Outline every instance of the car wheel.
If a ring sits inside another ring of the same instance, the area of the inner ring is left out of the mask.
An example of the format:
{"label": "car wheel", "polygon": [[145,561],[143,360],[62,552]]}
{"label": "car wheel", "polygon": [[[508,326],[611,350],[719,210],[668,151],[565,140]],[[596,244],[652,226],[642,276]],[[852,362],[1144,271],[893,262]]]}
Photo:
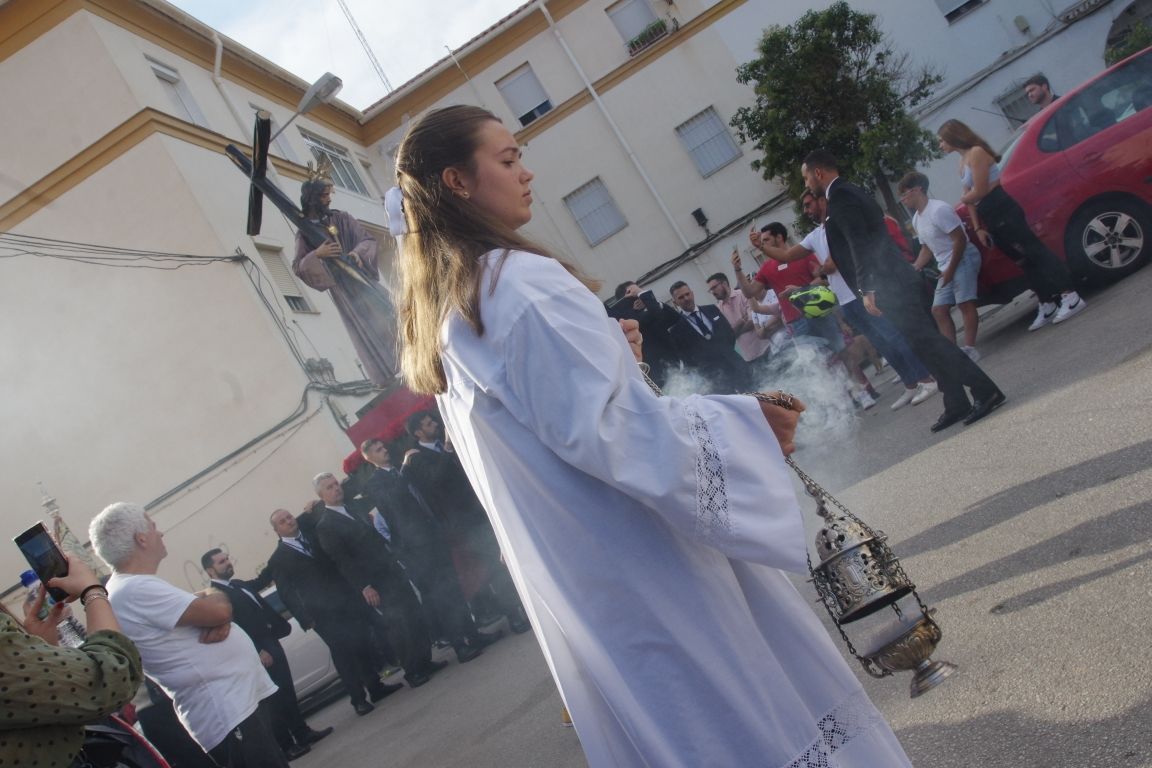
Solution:
{"label": "car wheel", "polygon": [[1152,251],[1152,219],[1147,208],[1136,202],[1128,200],[1094,202],[1080,211],[1071,221],[1066,236],[1065,245],[1070,267],[1079,276],[1093,281],[1110,282],[1131,274],[1147,262]]}

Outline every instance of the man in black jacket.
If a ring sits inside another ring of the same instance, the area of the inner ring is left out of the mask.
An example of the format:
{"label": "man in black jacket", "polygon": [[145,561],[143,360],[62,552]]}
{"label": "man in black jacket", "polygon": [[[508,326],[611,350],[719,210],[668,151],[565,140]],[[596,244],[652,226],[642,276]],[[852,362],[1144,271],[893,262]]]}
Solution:
{"label": "man in black jacket", "polygon": [[[807,187],[814,192],[824,192],[829,210],[825,226],[832,258],[850,288],[862,296],[866,310],[873,315],[887,317],[905,337],[911,347],[937,381],[944,400],[945,410],[931,428],[934,433],[961,421],[971,425],[1005,402],[1005,396],[984,371],[953,343],[940,334],[931,315],[931,296],[927,285],[903,257],[887,232],[882,209],[864,190],[840,178],[836,160],[827,151],[817,150],[806,157],[800,169]],[[965,386],[972,391],[973,402],[969,401]]]}
{"label": "man in black jacket", "polygon": [[371,609],[369,615],[396,653],[410,687],[416,688],[427,682],[430,674],[445,667],[447,662],[432,662],[431,657],[431,642],[417,597],[404,567],[397,558],[386,541],[369,522],[353,516],[344,505],[344,489],[332,473],[323,473],[314,477],[314,487],[324,506],[316,526],[316,538],[320,548],[336,565],[344,579],[362,594],[364,600]]}
{"label": "man in black jacket", "polygon": [[747,364],[735,349],[736,335],[729,323],[716,305],[697,305],[691,288],[681,280],[670,287],[672,301],[679,310],[680,316],[668,331],[685,365],[696,370],[711,381],[717,394],[728,394],[748,390],[750,386],[750,371]]}
{"label": "man in black jacket", "polygon": [[289,761],[308,753],[311,745],[327,736],[333,731],[332,726],[318,731],[308,725],[300,711],[294,688],[293,676],[287,659],[279,640],[291,633],[291,625],[259,595],[259,591],[248,582],[234,579],[234,567],[227,552],[215,547],[201,557],[201,565],[210,578],[212,586],[225,594],[232,605],[234,622],[248,634],[256,648],[262,663],[279,690],[271,696],[271,724],[278,743]]}
{"label": "man in black jacket", "polygon": [[420,592],[430,625],[435,625],[438,631],[437,637],[445,637],[452,645],[461,664],[476,658],[489,641],[479,635],[468,605],[461,591],[449,544],[442,529],[441,522],[420,493],[411,486],[407,477],[408,465],[398,469],[393,466],[386,443],[378,438],[370,438],[361,445],[362,456],[376,468],[364,483],[364,492],[380,517],[375,527],[386,535],[393,550],[405,565]]}
{"label": "man in black jacket", "polygon": [[315,630],[329,648],[334,665],[358,715],[364,715],[374,710],[373,704],[404,686],[383,684],[376,672],[367,610],[362,597],[342,577],[336,567],[318,547],[313,536],[306,534],[300,524],[313,514],[308,511],[298,519],[285,509],[277,509],[270,517],[271,526],[280,539],[264,570],[251,584],[262,588],[274,581],[280,598],[304,631]]}
{"label": "man in black jacket", "polygon": [[[406,478],[442,522],[442,530],[452,547],[458,547],[480,563],[480,569],[487,579],[487,584],[471,598],[474,604],[490,595],[495,606],[493,614],[505,614],[512,633],[519,634],[530,629],[524,609],[507,567],[503,562],[499,544],[483,506],[476,495],[457,455],[445,441],[442,426],[432,412],[422,411],[410,415],[406,423],[407,432],[416,440],[416,447],[408,451],[404,460]],[[477,615],[486,612],[477,607]]]}

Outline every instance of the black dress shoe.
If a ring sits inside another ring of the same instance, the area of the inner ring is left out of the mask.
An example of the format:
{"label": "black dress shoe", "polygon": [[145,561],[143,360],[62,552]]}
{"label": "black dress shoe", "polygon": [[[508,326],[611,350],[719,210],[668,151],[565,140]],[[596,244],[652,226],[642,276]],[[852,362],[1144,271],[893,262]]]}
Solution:
{"label": "black dress shoe", "polygon": [[406,674],[404,679],[412,689],[417,688],[427,683],[430,679],[428,675],[417,673],[415,674]]}
{"label": "black dress shoe", "polygon": [[352,704],[357,715],[362,716],[374,711],[375,707],[371,704],[365,701]]}
{"label": "black dress shoe", "polygon": [[463,664],[473,660],[483,653],[482,649],[478,647],[473,647],[465,645],[461,645],[455,649],[456,655],[459,663]]}
{"label": "black dress shoe", "polygon": [[369,691],[369,698],[372,703],[375,703],[403,688],[403,684],[381,684],[381,685]]}
{"label": "black dress shoe", "polygon": [[298,758],[303,756],[311,751],[311,747],[305,744],[293,744],[283,750],[285,758],[289,762],[293,761]]}
{"label": "black dress shoe", "polygon": [[424,674],[429,676],[442,670],[448,666],[448,661],[429,661],[425,666],[423,670]]}
{"label": "black dress shoe", "polygon": [[972,424],[986,416],[1006,401],[1006,396],[998,388],[995,392],[982,399],[975,399],[971,412],[964,421],[965,426]]}
{"label": "black dress shoe", "polygon": [[332,733],[334,729],[333,727],[329,727],[318,730],[310,729],[295,736],[298,743],[310,746],[323,739]]}
{"label": "black dress shoe", "polygon": [[959,411],[951,412],[945,411],[931,427],[933,433],[941,431],[967,418],[972,410],[967,411]]}

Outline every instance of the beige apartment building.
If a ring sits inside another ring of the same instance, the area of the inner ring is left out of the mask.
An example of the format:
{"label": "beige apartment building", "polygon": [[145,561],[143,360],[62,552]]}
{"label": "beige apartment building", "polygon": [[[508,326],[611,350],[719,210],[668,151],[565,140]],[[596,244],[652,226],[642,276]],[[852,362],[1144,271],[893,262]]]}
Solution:
{"label": "beige apartment building", "polygon": [[[336,470],[353,445],[344,431],[375,398],[329,298],[298,283],[288,268],[294,254],[293,231],[268,203],[261,236],[245,234],[248,185],[222,152],[227,143],[249,144],[254,110],[270,110],[276,127],[288,121],[308,84],[161,0],[0,0],[0,94],[6,106],[0,132],[0,259],[0,379],[3,383],[0,491],[13,507],[5,519],[13,534],[42,516],[37,481],[43,481],[82,541],[91,516],[114,499],[148,502],[172,552],[162,575],[191,588],[202,584],[197,559],[208,547],[226,545],[244,576],[265,560],[275,542],[266,518],[278,506],[298,511],[312,494],[310,479],[317,471]],[[791,204],[749,167],[753,152],[738,142],[728,122],[753,94],[735,81],[735,68],[752,57],[763,27],[793,22],[808,6],[797,0],[538,0],[522,7],[361,113],[336,101],[298,118],[273,144],[270,176],[295,199],[308,161],[325,155],[336,165],[337,207],[352,213],[378,236],[385,273],[390,273],[394,245],[384,231],[381,195],[392,175],[392,157],[409,119],[432,107],[464,102],[486,106],[517,132],[536,178],[532,235],[567,254],[610,287],[639,276],[663,298],[674,279],[685,279],[702,295],[706,275],[726,269],[732,247],[744,249],[749,224],[793,220]],[[959,115],[997,142],[1011,131],[1024,78],[1043,70],[1059,88],[1070,87],[1101,68],[1104,43],[1126,11],[1149,1],[1089,0],[1055,12],[1030,0],[859,0],[854,6],[877,13],[893,40],[919,60],[936,60],[947,79],[922,116],[927,128]],[[0,549],[0,582],[14,583],[23,565],[14,548]],[[927,169],[946,197],[955,183],[951,163]]]}

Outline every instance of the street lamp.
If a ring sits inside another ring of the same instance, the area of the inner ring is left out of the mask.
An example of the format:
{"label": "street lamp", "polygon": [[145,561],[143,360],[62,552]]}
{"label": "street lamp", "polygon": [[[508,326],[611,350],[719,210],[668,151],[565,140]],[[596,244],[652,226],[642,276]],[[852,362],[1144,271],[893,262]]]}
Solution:
{"label": "street lamp", "polygon": [[294,119],[300,115],[305,114],[321,104],[330,102],[342,88],[342,79],[328,71],[314,83],[307,90],[299,103],[295,112],[276,132],[269,140],[268,144],[275,140]]}

